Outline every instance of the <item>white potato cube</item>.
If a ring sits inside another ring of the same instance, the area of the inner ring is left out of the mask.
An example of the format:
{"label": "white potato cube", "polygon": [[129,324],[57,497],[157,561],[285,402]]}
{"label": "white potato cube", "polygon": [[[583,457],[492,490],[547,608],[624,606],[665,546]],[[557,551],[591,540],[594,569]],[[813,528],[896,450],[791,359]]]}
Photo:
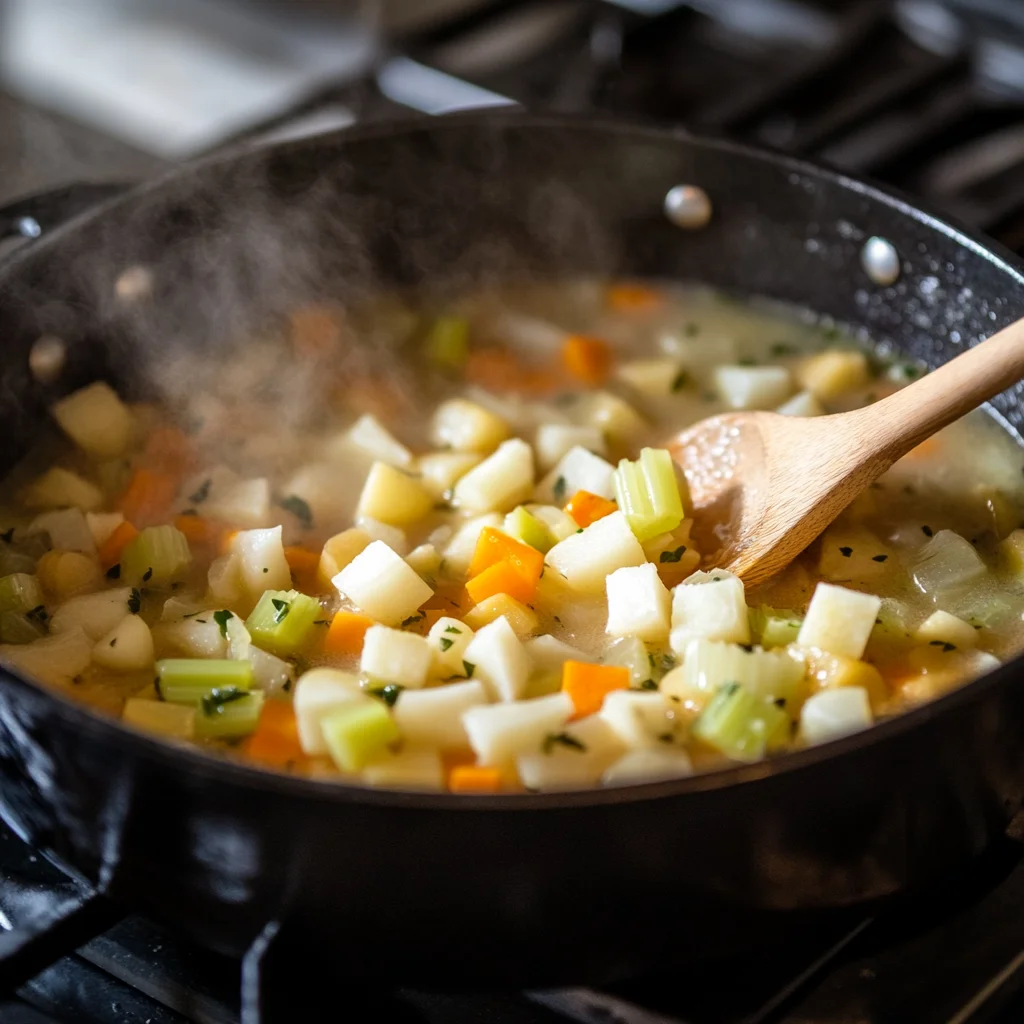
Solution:
{"label": "white potato cube", "polygon": [[466,574],[473,557],[482,530],[489,526],[499,530],[503,523],[502,517],[495,512],[467,520],[454,534],[444,551],[444,563],[450,571],[456,574]]}
{"label": "white potato cube", "polygon": [[353,516],[357,495],[351,486],[339,486],[339,480],[347,481],[364,473],[366,467],[361,464],[356,468],[343,467],[325,460],[304,464],[281,485],[280,494],[301,499],[309,508],[314,524],[319,525],[347,521]]}
{"label": "white potato cube", "polygon": [[829,653],[856,659],[861,659],[881,608],[881,598],[819,581],[814,593],[796,641],[802,646],[819,648]]}
{"label": "white potato cube", "polygon": [[272,528],[241,531],[234,538],[232,549],[239,559],[239,569],[243,583],[249,595],[255,598],[267,590],[285,590],[291,588],[291,572],[284,551],[281,525]]}
{"label": "white potato cube", "polygon": [[573,448],[579,447],[598,455],[605,455],[607,447],[603,434],[598,427],[551,423],[544,423],[536,429],[535,448],[538,462],[542,470],[548,470],[554,466]]}
{"label": "white potato cube", "polygon": [[544,673],[560,673],[565,662],[569,660],[584,662],[590,662],[595,659],[584,652],[549,635],[544,635],[528,640],[525,645],[527,651],[537,671]]}
{"label": "white potato cube", "polygon": [[562,691],[545,697],[476,707],[464,712],[462,720],[470,745],[482,765],[500,766],[523,752],[540,748],[547,736],[561,731],[573,713],[572,699]]}
{"label": "white potato cube", "polygon": [[71,508],[42,513],[34,518],[27,529],[29,534],[45,532],[49,535],[53,550],[74,551],[91,555],[96,554],[96,545],[91,531],[81,509]]}
{"label": "white potato cube", "polygon": [[617,690],[607,694],[602,705],[599,715],[614,731],[623,744],[631,748],[653,748],[665,744],[661,737],[673,734],[673,711],[665,694],[654,691]]}
{"label": "white potato cube", "polygon": [[446,492],[453,488],[457,481],[482,461],[482,455],[474,452],[439,452],[420,457],[416,465],[423,485],[435,499],[441,499]]}
{"label": "white potato cube", "polygon": [[141,730],[159,735],[166,739],[190,740],[194,738],[196,709],[188,706],[172,704],[158,700],[138,698],[129,698],[125,703],[121,717],[121,721]]}
{"label": "white potato cube", "polygon": [[835,399],[844,393],[867,384],[870,378],[870,370],[864,352],[832,350],[813,355],[803,361],[796,373],[801,387],[823,402]]}
{"label": "white potato cube", "polygon": [[[247,657],[253,668],[253,686],[267,693],[288,692],[294,683],[294,669],[290,663],[257,647],[249,645]],[[236,615],[230,622],[242,622]]]}
{"label": "white potato cube", "polygon": [[464,661],[473,667],[473,678],[479,679],[485,686],[492,699],[500,701],[516,701],[522,696],[532,667],[529,655],[507,620],[502,617],[486,625],[475,634],[464,653]]}
{"label": "white potato cube", "polygon": [[432,596],[433,591],[399,555],[381,541],[374,541],[351,561],[332,581],[338,591],[353,602],[359,609],[372,618],[387,625],[396,626],[415,613],[422,604]]}
{"label": "white potato cube", "polygon": [[[212,603],[219,603],[223,605],[232,605],[242,601],[248,592],[242,577],[240,556],[232,550],[229,554],[214,559],[209,568],[207,576],[208,586],[208,593]],[[249,599],[250,603],[255,603],[255,595],[251,595]]]}
{"label": "white potato cube", "polygon": [[427,578],[435,577],[439,571],[442,559],[440,554],[433,544],[427,543],[418,546],[405,557],[406,562],[422,577]]}
{"label": "white potato cube", "polygon": [[608,610],[606,633],[619,637],[634,636],[643,640],[656,641],[668,637],[670,629],[670,594],[658,575],[656,566],[650,562],[642,565],[621,568],[610,574],[606,579]]}
{"label": "white potato cube", "polygon": [[321,553],[318,570],[318,575],[322,581],[330,581],[370,544],[373,538],[364,530],[356,528],[350,528],[329,538],[324,544]]}
{"label": "white potato cube", "polygon": [[304,753],[311,756],[328,755],[328,749],[322,734],[321,724],[324,718],[334,711],[353,703],[375,700],[360,689],[358,678],[352,674],[328,668],[317,668],[304,673],[297,681],[294,694],[294,709],[296,716],[299,740]]}
{"label": "white potato cube", "polygon": [[404,740],[414,743],[436,747],[442,750],[462,750],[468,748],[469,742],[463,720],[463,714],[471,708],[487,705],[489,701],[485,687],[480,681],[474,679],[420,690],[407,690],[402,692],[393,709],[394,720]]}
{"label": "white potato cube", "polygon": [[425,683],[433,661],[433,650],[424,637],[383,626],[375,625],[366,630],[359,667],[362,673],[381,683],[395,684],[410,688],[421,688]]}
{"label": "white potato cube", "polygon": [[98,640],[117,626],[128,612],[128,601],[131,595],[131,588],[125,587],[74,597],[63,604],[53,613],[49,625],[51,634],[57,634],[81,628],[92,640]]}
{"label": "white potato cube", "polygon": [[29,509],[47,509],[73,507],[88,512],[99,508],[104,502],[103,494],[97,486],[76,473],[60,467],[52,467],[26,487],[21,496],[22,503]]}
{"label": "white potato cube", "polygon": [[153,665],[154,659],[154,641],[149,627],[139,615],[127,614],[120,623],[98,641],[93,650],[92,659],[95,664],[110,671],[119,673],[140,671]]}
{"label": "white potato cube", "polygon": [[863,730],[872,724],[873,718],[868,692],[864,688],[851,686],[824,690],[809,697],[803,705],[800,716],[800,736],[807,745],[815,745]]}
{"label": "white potato cube", "polygon": [[615,444],[630,444],[649,428],[643,419],[630,404],[618,396],[606,391],[595,391],[586,394],[580,398],[575,408],[576,419],[582,424],[597,427],[608,441]]}
{"label": "white potato cube", "polygon": [[426,516],[433,508],[434,498],[414,477],[379,460],[373,464],[362,489],[357,509],[357,516],[371,518],[394,526],[403,527],[417,522]]}
{"label": "white potato cube", "polygon": [[610,766],[602,775],[601,784],[608,786],[623,786],[684,778],[693,774],[692,763],[686,751],[678,747],[663,746],[657,749],[653,748],[630,751]]}
{"label": "white potato cube", "polygon": [[534,479],[533,455],[530,446],[518,438],[502,442],[495,452],[461,478],[454,487],[454,501],[457,506],[472,513],[505,512],[527,499],[533,487]]}
{"label": "white potato cube", "polygon": [[124,516],[121,512],[107,513],[86,512],[85,519],[98,549],[124,521]]}
{"label": "white potato cube", "polygon": [[598,520],[580,532],[572,535],[551,548],[546,556],[546,563],[560,574],[571,589],[582,593],[597,594],[604,593],[606,577],[622,567],[644,565],[645,559],[644,552],[621,512],[615,512]]}
{"label": "white potato cube", "polygon": [[510,431],[507,423],[488,409],[476,403],[461,399],[454,399],[442,403],[435,412],[432,420],[430,434],[433,444],[459,451],[489,453],[509,437]]}
{"label": "white potato cube", "polygon": [[534,504],[525,505],[526,510],[548,528],[556,542],[563,540],[577,533],[579,527],[575,520],[562,509],[552,505]]}
{"label": "white potato cube", "polygon": [[682,363],[677,359],[669,358],[634,360],[622,364],[617,368],[616,376],[630,386],[645,394],[664,397],[681,390],[687,384],[687,375]]}
{"label": "white potato cube", "polygon": [[613,480],[614,467],[604,459],[582,447],[576,446],[569,451],[537,486],[535,496],[538,502],[562,506],[579,490],[584,490],[607,499],[613,499],[615,495]]}
{"label": "white potato cube", "polygon": [[732,573],[720,568],[704,572],[695,572],[673,589],[671,647],[675,653],[682,654],[691,640],[702,639],[724,641],[746,644],[750,639],[749,618],[742,581]]}
{"label": "white potato cube", "polygon": [[440,791],[445,789],[443,764],[438,750],[418,747],[408,747],[396,753],[386,753],[365,765],[361,774],[363,781],[371,786],[405,790]]}
{"label": "white potato cube", "polygon": [[730,366],[719,366],[714,372],[714,385],[721,400],[732,409],[772,409],[786,400],[792,392],[792,382],[789,370],[779,366],[749,367],[734,365]]}
{"label": "white potato cube", "polygon": [[499,593],[485,599],[465,613],[465,620],[473,629],[478,630],[499,618],[504,617],[518,637],[523,638],[531,636],[539,631],[539,618],[531,608],[507,594]]}
{"label": "white potato cube", "polygon": [[134,419],[130,411],[110,386],[104,382],[95,382],[63,398],[52,407],[52,413],[64,432],[87,454],[98,459],[112,459],[122,454],[130,442],[134,428]]}
{"label": "white potato cube", "polygon": [[265,478],[254,478],[238,481],[223,488],[213,490],[209,498],[202,508],[203,514],[217,520],[247,529],[267,527],[271,521],[271,494],[269,481]]}
{"label": "white potato cube", "polygon": [[372,517],[366,516],[357,516],[354,527],[367,534],[372,541],[381,541],[404,558],[409,549],[406,532],[396,526],[382,522]]}
{"label": "white potato cube", "polygon": [[825,411],[816,397],[810,391],[801,391],[776,409],[778,414],[797,417],[814,417],[824,415]]}
{"label": "white potato cube", "polygon": [[971,624],[945,611],[937,610],[928,617],[918,628],[915,634],[916,639],[929,644],[951,644],[961,649],[970,649],[977,645],[977,632]]}
{"label": "white potato cube", "polygon": [[537,749],[520,754],[516,759],[516,767],[521,780],[527,789],[540,791],[577,789],[596,785],[607,768],[623,754],[624,747],[613,729],[597,714],[569,724],[560,734],[545,737]]}
{"label": "white potato cube", "polygon": [[350,427],[345,436],[345,440],[352,446],[374,459],[385,462],[396,467],[406,467],[412,463],[412,453],[390,434],[390,433],[373,415],[367,414],[361,417]]}
{"label": "white potato cube", "polygon": [[213,609],[175,622],[161,622],[154,627],[154,642],[161,655],[169,654],[199,658],[223,658],[227,656],[227,643],[218,624],[213,618]]}

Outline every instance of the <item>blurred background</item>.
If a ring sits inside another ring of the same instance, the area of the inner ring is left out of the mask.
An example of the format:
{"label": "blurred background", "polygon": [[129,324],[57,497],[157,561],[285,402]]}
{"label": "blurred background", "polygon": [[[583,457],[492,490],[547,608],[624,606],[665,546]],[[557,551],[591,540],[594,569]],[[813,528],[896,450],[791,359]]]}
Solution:
{"label": "blurred background", "polygon": [[76,180],[136,180],[175,163],[235,142],[321,131],[359,121],[513,104],[668,121],[777,146],[895,184],[1019,248],[1024,239],[1024,2],[1019,0],[90,0],[0,0],[0,200]]}

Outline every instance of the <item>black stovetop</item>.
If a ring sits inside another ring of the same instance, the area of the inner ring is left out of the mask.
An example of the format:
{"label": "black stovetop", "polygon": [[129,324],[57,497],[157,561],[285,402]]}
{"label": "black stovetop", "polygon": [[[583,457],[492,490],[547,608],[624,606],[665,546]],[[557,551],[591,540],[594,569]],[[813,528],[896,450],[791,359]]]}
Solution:
{"label": "black stovetop", "polygon": [[[437,91],[428,104],[409,84],[409,60],[452,77],[434,80],[448,108],[490,95],[529,107],[587,111],[683,123],[697,129],[765,143],[890,182],[1024,252],[1024,4],[1018,0],[693,0],[493,0],[472,14],[419,35],[394,41],[375,74],[322,93],[275,123],[251,126],[250,137],[279,129],[326,104],[342,103],[361,120],[387,119],[438,107]],[[1021,848],[1011,839],[936,889],[869,912],[851,908],[818,930],[753,957],[640,979],[605,991],[583,989],[473,994],[363,991],[356,978],[334,983],[320,1006],[310,986],[272,978],[265,986],[279,996],[262,1020],[533,1024],[573,1021],[595,1024],[971,1024],[1024,1021],[1024,861]],[[0,1005],[0,1022],[103,1024],[239,1021],[243,966],[180,941],[150,922],[129,915],[68,954],[65,937],[53,936],[50,965]],[[131,178],[159,168],[159,162],[0,97],[0,123],[45,121],[47,143],[22,154],[44,161],[56,133],[66,140],[58,153],[75,159],[89,177]],[[13,922],[77,895],[74,885],[5,830],[0,830],[0,923]],[[53,183],[59,171],[39,163],[33,172],[22,161],[17,179]],[[247,1024],[261,1019],[254,1001],[243,1018]],[[247,992],[259,991],[258,979],[246,972]]]}

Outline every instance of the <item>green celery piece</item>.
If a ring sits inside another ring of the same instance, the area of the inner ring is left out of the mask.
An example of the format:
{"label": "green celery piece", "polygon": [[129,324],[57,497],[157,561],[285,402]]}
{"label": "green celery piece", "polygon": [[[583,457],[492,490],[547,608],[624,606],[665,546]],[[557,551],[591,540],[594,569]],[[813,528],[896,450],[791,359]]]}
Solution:
{"label": "green celery piece", "polygon": [[399,731],[386,705],[381,700],[373,702],[350,704],[326,716],[321,723],[322,733],[330,754],[337,767],[344,771],[358,771],[390,744],[399,739]]}
{"label": "green celery piece", "polygon": [[21,612],[9,611],[2,611],[0,615],[0,642],[11,644],[21,644],[30,643],[47,635],[47,631],[39,621]]}
{"label": "green celery piece", "polygon": [[157,692],[164,700],[173,703],[198,704],[213,690],[234,688],[240,691],[250,691],[253,681],[252,664],[247,660],[217,659],[162,659],[156,663],[157,680],[156,684]]}
{"label": "green celery piece", "polygon": [[44,604],[44,599],[41,587],[35,576],[20,572],[0,577],[0,612],[28,612]]}
{"label": "green celery piece", "polygon": [[233,691],[226,694],[222,692],[209,695],[200,702],[196,710],[195,732],[198,739],[237,739],[250,734],[258,724],[264,701],[264,695],[262,691],[241,694]]}
{"label": "green celery piece", "polygon": [[505,532],[542,553],[546,553],[555,543],[555,539],[548,526],[521,505],[506,515],[504,526]]}
{"label": "green celery piece", "polygon": [[797,612],[784,609],[776,609],[766,606],[749,610],[750,627],[755,638],[765,649],[783,646],[796,642],[804,618]]}
{"label": "green celery piece", "polygon": [[642,542],[676,529],[684,518],[683,504],[672,458],[667,450],[644,448],[638,461],[621,460],[613,478],[617,501],[637,539]]}
{"label": "green celery piece", "polygon": [[245,623],[254,643],[259,647],[282,658],[294,655],[305,645],[316,620],[322,618],[323,612],[318,600],[294,590],[284,591],[265,591]]}
{"label": "green celery piece", "polygon": [[436,366],[442,369],[459,370],[465,365],[469,352],[469,323],[464,317],[442,316],[435,321],[426,337],[426,350],[429,360]]}
{"label": "green celery piece", "polygon": [[122,554],[120,580],[124,585],[155,587],[165,585],[179,580],[191,564],[191,554],[187,539],[182,533],[173,527],[164,525],[144,529],[127,546]]}
{"label": "green celery piece", "polygon": [[790,734],[791,719],[783,710],[747,690],[738,683],[727,683],[719,689],[691,727],[692,734],[733,760],[754,762],[762,759],[766,753],[783,746]]}

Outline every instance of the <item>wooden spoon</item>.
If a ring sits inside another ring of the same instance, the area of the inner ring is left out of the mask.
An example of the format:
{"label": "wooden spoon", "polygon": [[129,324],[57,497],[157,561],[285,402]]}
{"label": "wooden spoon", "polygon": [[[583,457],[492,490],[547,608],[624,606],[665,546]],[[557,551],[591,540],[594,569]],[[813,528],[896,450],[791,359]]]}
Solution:
{"label": "wooden spoon", "polygon": [[771,412],[742,412],[717,416],[700,422],[679,434],[668,446],[686,474],[696,515],[695,539],[709,565],[726,568],[740,576],[747,585],[756,585],[778,572],[811,543],[860,492],[921,441],[1024,377],[1024,320],[1019,320],[908,386],[882,400],[856,411],[813,418],[788,417]]}

